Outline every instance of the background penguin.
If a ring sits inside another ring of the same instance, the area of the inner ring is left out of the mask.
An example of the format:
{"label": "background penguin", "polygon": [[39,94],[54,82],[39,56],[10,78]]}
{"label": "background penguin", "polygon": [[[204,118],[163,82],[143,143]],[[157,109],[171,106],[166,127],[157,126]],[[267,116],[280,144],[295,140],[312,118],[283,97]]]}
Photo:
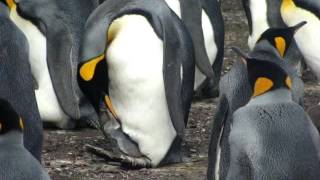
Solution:
{"label": "background penguin", "polygon": [[[246,62],[242,61],[236,61],[229,72],[222,77],[219,85],[220,91],[219,103],[218,106],[217,111],[214,117],[209,149],[209,159],[208,178],[211,179],[215,176],[216,171],[219,171],[219,167],[215,167],[215,162],[218,160],[216,155],[218,152],[220,157],[220,145],[217,145],[221,138],[225,138],[221,141],[227,141],[226,137],[221,137],[222,132],[229,134],[230,130],[230,124],[224,122],[229,120],[237,109],[245,105],[250,100],[251,94],[251,90],[247,74]],[[285,54],[287,48],[293,38],[293,33],[305,24],[301,23],[293,27],[276,29],[278,28],[273,28],[269,29],[262,34],[258,42],[249,54],[251,58],[261,59],[264,61],[269,61],[277,64],[288,71],[290,76],[292,79],[292,92],[294,101],[302,104],[304,92],[303,93],[304,88],[303,83],[291,65],[290,65],[280,57],[280,54]],[[277,37],[283,37],[285,46],[281,46],[282,48],[273,41]],[[228,147],[223,147],[225,149],[223,156],[229,156]],[[221,167],[222,171],[221,175],[225,176],[226,171],[222,170],[225,167]]]}
{"label": "background penguin", "polygon": [[23,136],[24,122],[15,111],[11,105],[6,100],[0,99],[0,156],[0,179],[7,180],[48,180],[50,179],[46,171],[42,167],[40,163],[27,151],[23,145]]}
{"label": "background penguin", "polygon": [[101,128],[106,136],[115,140],[115,146],[121,150],[121,157],[126,157],[122,160],[132,166],[146,167],[181,161],[181,142],[187,121],[193,93],[195,67],[192,41],[178,17],[173,13],[164,1],[154,0],[109,0],[100,5],[90,16],[86,24],[86,28],[82,50],[81,62],[79,66],[79,74],[78,81],[81,88],[100,115]]}
{"label": "background penguin", "polygon": [[[281,5],[281,15],[287,25],[295,24],[300,21],[307,21],[307,24],[296,33],[295,38],[297,44],[305,59],[308,66],[316,76],[319,82],[320,78],[320,56],[319,54],[320,48],[318,44],[320,40],[319,29],[320,31],[320,2],[315,0],[282,0]],[[320,115],[316,112],[320,111],[320,105],[315,105],[317,106],[311,107],[308,111],[313,120],[318,125],[320,121]]]}
{"label": "background penguin", "polygon": [[26,38],[14,23],[9,18],[9,10],[4,1],[0,1],[0,81],[1,85],[0,92],[0,97],[8,100],[25,121],[24,140],[25,147],[40,161],[41,157],[43,135],[42,128],[42,124],[37,107],[33,86],[32,76],[28,59],[28,44]]}
{"label": "background penguin", "polygon": [[[250,86],[252,91],[252,97],[248,103],[234,112],[231,118],[227,119],[223,125],[229,124],[231,130],[229,132],[223,131],[220,143],[221,147],[221,160],[217,162],[220,168],[217,172],[216,176],[209,174],[208,179],[261,179],[265,178],[270,179],[318,179],[320,174],[319,170],[320,166],[319,162],[320,142],[319,134],[305,112],[302,107],[295,103],[292,99],[290,88],[292,84],[290,78],[287,74],[284,69],[270,61],[265,61],[253,59],[247,57],[246,59]],[[224,151],[228,150],[226,157]]]}
{"label": "background penguin", "polygon": [[[258,40],[263,32],[270,28],[286,28],[287,26],[283,21],[281,17],[280,10],[281,2],[276,0],[241,0],[247,17],[249,27],[249,31],[248,46],[252,50]],[[294,40],[288,48],[286,53],[284,57],[292,65],[297,69],[300,76],[301,76],[302,70],[301,63],[304,62],[302,55],[297,46]],[[290,26],[296,25],[299,22],[289,25]]]}
{"label": "background penguin", "polygon": [[35,92],[40,114],[43,121],[51,123],[60,128],[67,129],[76,127],[76,120],[83,118],[96,118],[94,110],[84,98],[77,84],[76,77],[76,69],[78,62],[79,49],[82,38],[84,24],[91,11],[98,5],[98,1],[88,0],[79,1],[75,0],[64,1],[62,0],[6,0],[11,10],[9,15],[12,20],[26,36],[29,44],[31,70],[37,85]]}

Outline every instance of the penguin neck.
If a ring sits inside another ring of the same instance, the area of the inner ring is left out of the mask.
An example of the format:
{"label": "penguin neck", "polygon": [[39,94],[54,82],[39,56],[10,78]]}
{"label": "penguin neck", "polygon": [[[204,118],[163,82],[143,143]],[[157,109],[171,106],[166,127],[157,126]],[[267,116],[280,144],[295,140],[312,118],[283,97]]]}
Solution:
{"label": "penguin neck", "polygon": [[21,132],[15,131],[12,131],[8,132],[6,134],[0,135],[0,147],[2,147],[6,145],[6,146],[9,145],[22,145],[23,143],[23,134]]}
{"label": "penguin neck", "polygon": [[8,17],[9,15],[9,10],[8,6],[7,6],[2,2],[0,2],[0,16],[3,16]]}
{"label": "penguin neck", "polygon": [[279,89],[273,90],[264,94],[257,96],[253,98],[248,102],[247,106],[254,105],[272,104],[290,102],[292,102],[292,95],[290,90],[283,88]]}
{"label": "penguin neck", "polygon": [[249,54],[250,57],[253,57],[259,59],[268,59],[272,58],[275,59],[282,59],[279,53],[276,48],[271,45],[267,40],[262,40],[262,41],[257,43],[254,48],[252,52],[250,53]]}

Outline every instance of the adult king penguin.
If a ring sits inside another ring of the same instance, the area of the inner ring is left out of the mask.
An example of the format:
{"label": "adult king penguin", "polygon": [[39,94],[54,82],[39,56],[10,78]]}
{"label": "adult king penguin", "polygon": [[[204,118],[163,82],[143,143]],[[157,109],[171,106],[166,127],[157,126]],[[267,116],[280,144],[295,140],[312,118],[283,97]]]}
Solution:
{"label": "adult king penguin", "polygon": [[10,103],[2,99],[0,99],[0,156],[0,179],[7,180],[50,180],[50,179],[46,171],[44,170],[39,161],[38,161],[27,151],[23,145],[23,140],[24,122],[22,118],[18,115],[10,104]]}
{"label": "adult king penguin", "polygon": [[153,167],[163,164],[181,161],[181,142],[187,121],[193,93],[194,81],[194,72],[195,66],[192,41],[182,23],[163,0],[108,0],[98,7],[90,16],[86,24],[81,60],[79,67],[79,74],[78,81],[81,88],[100,115],[101,128],[107,137],[114,140],[115,146],[120,152],[124,162],[131,166],[148,167]]}
{"label": "adult king penguin", "polygon": [[[270,28],[286,28],[287,26],[283,21],[281,17],[280,10],[281,2],[276,0],[242,0],[242,2],[246,15],[248,22],[249,28],[248,47],[252,50],[263,32]],[[301,67],[301,63],[303,59],[302,55],[297,46],[296,41],[295,43],[294,39],[290,46],[287,47],[287,51],[284,57],[286,60],[298,70],[299,75],[301,75],[302,71]],[[291,27],[296,24],[292,24]]]}
{"label": "adult king penguin", "polygon": [[98,2],[91,0],[82,0],[84,1],[70,0],[66,1],[60,0],[6,0],[7,5],[10,7],[10,18],[19,28],[23,32],[27,39],[29,44],[29,60],[34,81],[36,85],[34,89],[41,118],[45,122],[60,128],[67,129],[74,128],[79,121],[74,121],[79,119],[96,118],[94,110],[90,104],[86,102],[77,84],[76,71],[78,60],[79,49],[81,42],[84,25],[87,18]]}
{"label": "adult king penguin", "polygon": [[[303,55],[306,60],[306,63],[308,66],[316,76],[319,82],[320,80],[320,57],[319,53],[320,49],[318,43],[320,40],[319,29],[320,31],[320,2],[316,0],[281,0],[281,15],[287,25],[291,25],[300,21],[307,21],[307,25],[300,30],[295,36],[295,39],[299,48]],[[308,112],[317,126],[320,121],[320,117],[318,112],[320,111],[320,104],[310,108]],[[320,128],[320,126],[317,127]]]}
{"label": "adult king penguin", "polygon": [[35,97],[32,76],[30,66],[28,60],[28,46],[27,39],[14,23],[9,19],[9,9],[7,6],[6,2],[1,0],[0,3],[0,81],[1,85],[0,92],[0,97],[9,101],[12,105],[25,121],[24,138],[24,144],[27,150],[31,152],[34,157],[41,161],[41,156],[43,135],[42,128],[42,124],[38,110]]}
{"label": "adult king penguin", "polygon": [[[233,112],[232,117],[224,122],[224,125],[229,124],[230,128],[229,132],[224,131],[221,133],[223,137],[219,143],[222,147],[218,161],[214,162],[218,168],[214,174],[209,174],[208,179],[286,179],[300,179],[315,180],[319,178],[320,174],[319,170],[320,166],[319,162],[320,156],[320,139],[319,134],[303,108],[293,101],[290,89],[292,85],[291,79],[285,70],[278,65],[270,61],[257,60],[241,53],[242,59],[246,63],[249,82],[252,93],[252,97],[246,105]],[[225,154],[226,149],[229,153]]]}

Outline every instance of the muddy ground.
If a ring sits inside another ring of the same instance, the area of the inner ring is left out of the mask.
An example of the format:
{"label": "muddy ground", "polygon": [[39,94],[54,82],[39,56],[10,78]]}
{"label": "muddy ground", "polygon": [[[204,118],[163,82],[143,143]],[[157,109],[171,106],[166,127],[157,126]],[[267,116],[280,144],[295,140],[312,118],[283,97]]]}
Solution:
{"label": "muddy ground", "polygon": [[[87,152],[84,147],[85,144],[95,144],[104,143],[104,138],[98,130],[90,129],[84,129],[76,131],[48,130],[45,131],[45,140],[43,154],[43,162],[50,175],[53,180],[87,180],[110,179],[128,179],[132,180],[139,179],[169,179],[178,180],[187,179],[192,180],[205,179],[207,166],[207,161],[208,141],[210,125],[213,118],[213,115],[216,109],[217,99],[209,99],[195,102],[194,101],[190,114],[189,123],[186,130],[184,148],[185,153],[188,159],[188,162],[168,166],[154,169],[124,170],[113,164],[107,164],[104,159],[99,158]],[[247,29],[247,23],[239,0],[223,0],[223,13],[225,21],[226,32],[224,73],[231,68],[232,62],[235,58],[235,54],[230,51],[229,47],[236,45],[241,47],[247,49],[246,43],[248,34]],[[304,79],[306,83],[306,92],[305,101],[306,109],[320,101],[320,86],[316,84],[315,79],[308,74]]]}

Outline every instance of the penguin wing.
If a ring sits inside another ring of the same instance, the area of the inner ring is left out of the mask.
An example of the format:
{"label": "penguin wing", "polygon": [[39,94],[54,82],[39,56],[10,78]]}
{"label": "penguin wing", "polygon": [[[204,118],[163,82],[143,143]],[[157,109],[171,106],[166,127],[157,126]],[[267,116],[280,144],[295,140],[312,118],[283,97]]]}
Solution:
{"label": "penguin wing", "polygon": [[228,117],[229,108],[229,104],[227,99],[226,96],[221,96],[219,102],[217,109],[217,111],[214,116],[213,124],[211,132],[211,135],[209,149],[209,153],[208,172],[208,179],[213,179],[214,176],[215,178],[215,173],[217,157],[217,148],[220,143],[220,137],[223,131],[223,128],[226,121]]}
{"label": "penguin wing", "polygon": [[201,20],[202,22],[202,16],[201,18],[202,13],[201,2],[198,0],[180,0],[181,12],[182,21],[187,28],[191,36],[193,42],[195,53],[196,64],[200,71],[204,74],[209,77],[213,77],[214,76],[212,68],[206,50],[204,41],[204,37],[202,29],[202,25]]}
{"label": "penguin wing", "polygon": [[[18,12],[35,24],[46,37],[47,41],[47,61],[51,79],[60,105],[61,105],[64,112],[74,119],[80,119],[79,100],[79,92],[76,80],[76,66],[78,59],[79,40],[78,39],[80,35],[75,32],[78,28],[73,27],[75,24],[70,23],[69,20],[73,18],[73,11],[66,6],[65,9],[61,8],[61,2],[57,0],[53,1],[37,0],[32,0],[28,1],[24,1],[18,2]],[[83,25],[86,17],[82,14],[81,19]],[[66,5],[70,3],[75,4],[79,2],[72,1],[68,1]],[[88,7],[82,7],[82,10],[86,8],[91,9]],[[79,7],[76,11],[80,11]],[[87,16],[90,14],[87,11]]]}
{"label": "penguin wing", "polygon": [[224,35],[225,37],[224,28],[224,22],[221,10],[221,1],[213,0],[201,0],[202,7],[208,16],[213,27],[214,36],[215,44],[217,47],[218,52],[217,53],[214,63],[212,65],[214,76],[214,82],[219,82],[221,76],[221,72],[223,60],[224,52]]}
{"label": "penguin wing", "polygon": [[[181,135],[185,126],[184,120],[186,117],[186,109],[190,108],[191,98],[191,90],[193,86],[194,71],[193,60],[193,49],[191,41],[188,37],[187,33],[178,17],[170,10],[165,2],[156,0],[138,0],[134,1],[126,0],[109,0],[100,5],[90,16],[86,24],[86,26],[79,69],[80,78],[78,79],[80,87],[93,104],[96,104],[96,110],[101,99],[101,95],[108,92],[108,79],[106,59],[104,55],[107,47],[108,31],[110,24],[118,17],[128,14],[138,14],[146,17],[155,31],[158,37],[164,41],[164,58],[163,69],[165,89],[168,107],[172,123],[179,135]],[[93,68],[87,79],[82,77],[81,70],[86,64],[91,68],[90,63],[96,64],[104,68]],[[183,83],[181,79],[181,67],[183,70],[182,75],[185,80]],[[182,94],[188,96],[183,98]],[[104,84],[107,86],[100,86]]]}

